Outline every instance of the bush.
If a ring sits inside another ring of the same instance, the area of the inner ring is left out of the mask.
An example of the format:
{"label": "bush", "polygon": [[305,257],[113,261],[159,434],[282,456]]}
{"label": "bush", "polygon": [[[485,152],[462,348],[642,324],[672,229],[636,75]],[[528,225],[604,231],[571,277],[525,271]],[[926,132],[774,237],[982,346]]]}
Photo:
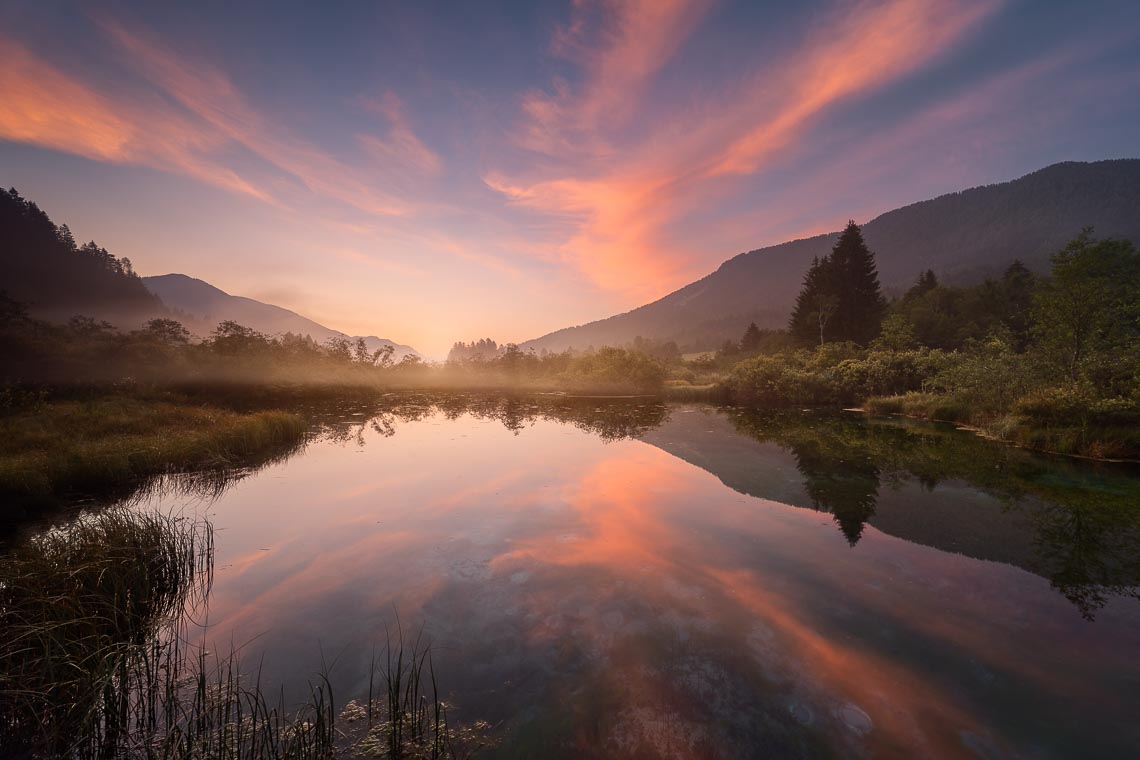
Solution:
{"label": "bush", "polygon": [[893,395],[921,389],[929,380],[952,363],[952,355],[938,350],[918,349],[903,351],[861,351],[847,343],[822,347],[814,352],[802,351],[781,355],[757,357],[738,363],[725,383],[732,396],[740,403],[761,406],[804,406],[861,403],[870,396]]}
{"label": "bush", "polygon": [[993,340],[973,350],[951,354],[945,366],[934,375],[929,385],[929,389],[952,394],[957,401],[967,406],[976,413],[998,414],[1009,410],[1015,401],[1043,387],[1048,383],[1050,370],[1033,355],[1016,353],[1009,345],[999,340]]}

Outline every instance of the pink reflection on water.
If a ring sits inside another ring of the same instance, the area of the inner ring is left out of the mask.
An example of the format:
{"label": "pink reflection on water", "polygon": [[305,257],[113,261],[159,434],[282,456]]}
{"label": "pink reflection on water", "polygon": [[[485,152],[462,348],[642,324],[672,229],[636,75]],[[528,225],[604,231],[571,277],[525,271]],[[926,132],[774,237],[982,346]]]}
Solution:
{"label": "pink reflection on water", "polygon": [[[1042,579],[1017,569],[912,544],[868,528],[856,549],[849,546],[828,515],[740,495],[708,473],[639,440],[608,443],[554,422],[538,424],[516,437],[496,423],[462,418],[454,423],[407,425],[392,439],[371,438],[363,449],[325,443],[234,488],[217,507],[219,571],[209,619],[218,636],[257,641],[270,653],[371,646],[395,611],[448,643],[467,684],[501,686],[521,670],[533,675],[530,696],[577,718],[573,746],[696,758],[725,738],[718,733],[754,708],[771,720],[763,728],[778,746],[798,747],[797,732],[816,732],[829,744],[881,755],[967,756],[1009,750],[1027,739],[1005,727],[1064,721],[1069,697],[1094,706],[1106,731],[1130,722],[1126,703],[1103,686],[1115,677],[1140,678],[1135,662],[1121,653],[1140,651],[1136,605],[1110,605],[1092,627]],[[281,679],[301,677],[287,666],[301,667],[286,654]],[[602,718],[592,714],[600,700],[613,707]],[[495,699],[512,700],[509,688]]]}

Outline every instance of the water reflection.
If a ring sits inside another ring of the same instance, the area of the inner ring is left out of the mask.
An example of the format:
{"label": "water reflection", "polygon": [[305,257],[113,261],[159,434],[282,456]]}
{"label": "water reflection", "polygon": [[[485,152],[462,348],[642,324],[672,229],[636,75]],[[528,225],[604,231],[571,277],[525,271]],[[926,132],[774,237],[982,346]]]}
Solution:
{"label": "water reflection", "polygon": [[435,414],[451,422],[465,416],[478,420],[495,421],[516,435],[540,422],[554,422],[572,425],[605,441],[613,441],[636,437],[662,424],[668,418],[668,405],[653,399],[624,399],[563,396],[559,394],[540,394],[524,396],[497,396],[482,394],[404,394],[392,393],[368,402],[332,402],[311,405],[306,409],[319,435],[343,442],[352,441],[361,446],[365,444],[365,431],[370,430],[384,437],[394,436],[399,425],[417,422]]}
{"label": "water reflection", "polygon": [[[852,546],[858,542],[868,522],[887,533],[943,549],[1006,562],[1048,578],[1090,620],[1111,594],[1137,596],[1140,577],[1140,484],[1135,467],[1046,458],[944,427],[893,420],[869,420],[857,415],[780,414],[706,409],[699,412],[701,428],[690,425],[684,432],[688,447],[707,446],[718,452],[697,462],[740,492],[828,512]],[[733,433],[741,433],[753,441],[774,443],[792,455],[803,482],[804,497],[772,486],[769,470],[779,461],[752,450]],[[910,483],[921,487],[931,496],[898,498]],[[981,509],[972,508],[982,495],[996,501]],[[960,494],[963,484],[981,493]]]}
{"label": "water reflection", "polygon": [[[425,624],[460,720],[489,719],[503,735],[502,757],[556,757],[1083,756],[1123,756],[1140,744],[1134,716],[1140,705],[1140,604],[1117,594],[1135,591],[1134,480],[1127,471],[1056,463],[938,428],[809,415],[767,416],[701,406],[554,398],[415,397],[313,412],[317,436],[303,455],[260,472],[209,504],[218,532],[218,569],[209,622],[217,637],[249,644],[252,657],[265,653],[267,681],[301,686],[319,666],[318,646],[338,660],[333,675],[338,695],[362,693],[371,649],[395,615]],[[1089,625],[1051,583],[1098,620]]]}

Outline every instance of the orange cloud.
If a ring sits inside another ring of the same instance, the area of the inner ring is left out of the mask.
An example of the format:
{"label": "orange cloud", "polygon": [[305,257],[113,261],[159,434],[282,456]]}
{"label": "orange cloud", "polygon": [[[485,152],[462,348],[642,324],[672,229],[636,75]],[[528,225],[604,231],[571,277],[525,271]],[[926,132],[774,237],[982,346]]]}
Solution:
{"label": "orange cloud", "polygon": [[377,189],[355,169],[307,143],[281,134],[251,106],[226,74],[219,69],[199,61],[187,61],[157,41],[109,20],[101,20],[100,27],[129,57],[132,64],[141,74],[214,130],[302,182],[311,191],[334,199],[366,213],[382,216],[402,215],[410,211],[408,204]]}
{"label": "orange cloud", "polygon": [[104,17],[97,24],[138,75],[155,87],[162,98],[129,87],[103,92],[84,80],[66,73],[13,40],[0,36],[0,54],[6,62],[0,74],[0,95],[6,103],[0,118],[0,138],[66,151],[97,160],[148,166],[178,173],[268,202],[282,204],[285,186],[274,176],[240,176],[232,167],[232,148],[247,150],[311,191],[373,216],[401,216],[411,213],[417,205],[378,188],[394,168],[410,167],[426,175],[440,172],[442,162],[413,132],[399,99],[390,94],[378,106],[391,125],[386,141],[366,134],[360,140],[375,161],[370,165],[348,164],[302,140],[284,133],[250,104],[232,80],[216,66],[182,57],[163,42]]}
{"label": "orange cloud", "polygon": [[556,35],[556,50],[569,49],[587,77],[579,92],[556,80],[553,94],[528,93],[522,101],[523,146],[550,154],[557,161],[522,177],[488,171],[483,180],[511,202],[557,220],[552,247],[599,286],[640,298],[657,297],[697,275],[690,268],[701,252],[686,250],[670,240],[666,227],[699,208],[705,208],[726,191],[725,178],[764,171],[779,151],[788,151],[805,138],[815,118],[838,103],[911,73],[944,52],[996,7],[998,0],[978,0],[967,6],[945,1],[929,3],[892,0],[862,4],[829,17],[798,49],[785,54],[780,63],[753,72],[746,84],[705,104],[697,121],[688,110],[670,120],[648,119],[637,141],[622,148],[612,144],[612,127],[633,121],[641,92],[674,52],[703,7],[700,3],[665,3],[655,12],[636,13],[627,6],[609,9],[599,43],[590,46],[581,40],[590,28],[584,21]]}
{"label": "orange cloud", "polygon": [[[809,119],[845,97],[874,88],[908,73],[939,55],[980,19],[992,11],[997,3],[988,0],[967,4],[943,2],[923,3],[896,1],[870,5],[865,3],[823,27],[814,41],[808,43],[809,54],[788,69],[782,78],[784,94],[757,125],[736,136],[725,152],[713,158],[707,174],[748,174],[757,171],[773,152],[788,145]],[[771,86],[767,80],[753,86],[760,91]]]}
{"label": "orange cloud", "polygon": [[0,37],[0,58],[5,62],[0,68],[0,99],[5,104],[0,111],[0,138],[74,153],[98,160],[122,160],[136,135],[132,125],[117,115],[112,107],[101,98],[38,58],[14,40]]}
{"label": "orange cloud", "polygon": [[6,63],[0,70],[0,99],[5,103],[0,112],[0,139],[26,143],[72,153],[96,160],[142,165],[180,172],[213,185],[266,200],[268,196],[211,157],[210,153],[224,142],[219,136],[203,132],[186,119],[175,114],[149,111],[138,101],[104,96],[39,57],[18,42],[0,35],[0,56]]}

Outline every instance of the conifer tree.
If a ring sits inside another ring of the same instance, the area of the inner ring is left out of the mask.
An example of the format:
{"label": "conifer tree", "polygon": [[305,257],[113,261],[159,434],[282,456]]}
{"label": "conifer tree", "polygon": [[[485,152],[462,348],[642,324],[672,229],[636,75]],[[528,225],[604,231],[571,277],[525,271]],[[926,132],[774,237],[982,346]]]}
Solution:
{"label": "conifer tree", "polygon": [[821,345],[832,337],[827,329],[838,306],[838,301],[834,293],[835,289],[831,279],[830,255],[821,259],[815,257],[805,276],[803,286],[799,295],[789,323],[789,330],[793,336],[804,343]]}
{"label": "conifer tree", "polygon": [[745,332],[740,342],[740,347],[743,352],[750,352],[757,351],[762,343],[763,337],[755,322],[751,322]]}
{"label": "conifer tree", "polygon": [[859,226],[850,220],[829,256],[830,281],[837,304],[832,320],[834,341],[851,341],[864,346],[878,336],[886,310],[886,301],[881,292],[874,256],[864,241]]}
{"label": "conifer tree", "polygon": [[938,285],[937,277],[932,270],[928,269],[919,276],[915,283],[906,293],[904,299],[911,299],[919,297],[935,289]]}

